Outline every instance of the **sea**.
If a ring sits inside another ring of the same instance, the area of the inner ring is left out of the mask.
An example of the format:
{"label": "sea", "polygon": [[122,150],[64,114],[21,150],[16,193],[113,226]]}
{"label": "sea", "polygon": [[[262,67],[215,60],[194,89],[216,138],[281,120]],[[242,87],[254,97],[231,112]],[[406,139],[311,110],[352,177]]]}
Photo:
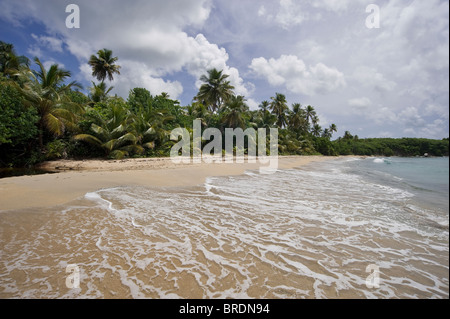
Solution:
{"label": "sea", "polygon": [[349,298],[376,299],[449,299],[449,159],[445,158],[351,158],[347,158],[312,163],[298,168],[279,170],[273,174],[261,174],[257,171],[248,171],[241,176],[209,177],[204,184],[193,187],[169,187],[161,188],[126,186],[100,190],[90,193],[68,204],[42,210],[4,211],[0,213],[0,298],[170,298],[343,299]]}

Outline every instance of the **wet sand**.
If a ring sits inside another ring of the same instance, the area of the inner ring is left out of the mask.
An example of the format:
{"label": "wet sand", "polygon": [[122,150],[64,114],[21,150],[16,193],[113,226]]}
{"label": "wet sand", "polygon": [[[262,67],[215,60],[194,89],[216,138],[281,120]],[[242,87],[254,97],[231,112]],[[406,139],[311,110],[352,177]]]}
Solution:
{"label": "wet sand", "polygon": [[[15,177],[0,179],[0,211],[50,207],[66,203],[83,196],[87,193],[101,189],[122,186],[195,186],[203,183],[208,176],[229,176],[242,174],[247,170],[259,169],[262,165],[258,162],[254,163],[247,163],[177,164],[173,163],[170,158],[152,158],[148,159],[104,160],[92,160],[78,161],[64,160],[41,163],[40,168],[60,173],[29,176]],[[310,156],[279,156],[278,168],[283,169],[298,167],[315,161],[332,160],[338,157]]]}

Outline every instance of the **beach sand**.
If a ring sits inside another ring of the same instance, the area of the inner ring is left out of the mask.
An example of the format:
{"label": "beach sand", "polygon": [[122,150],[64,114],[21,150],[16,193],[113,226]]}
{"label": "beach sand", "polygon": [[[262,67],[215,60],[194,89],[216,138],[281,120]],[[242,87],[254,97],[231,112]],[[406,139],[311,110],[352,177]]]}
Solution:
{"label": "beach sand", "polygon": [[[377,194],[388,194],[386,190],[370,183],[362,185],[346,178],[331,176],[330,165],[324,164],[329,169],[313,171],[306,167],[302,172],[280,172],[271,176],[249,176],[217,179],[207,177],[242,175],[247,170],[259,170],[261,163],[205,164],[175,164],[168,158],[150,159],[58,161],[44,163],[41,167],[60,173],[0,179],[0,299],[13,298],[152,298],[156,299],[183,298],[195,299],[212,298],[260,298],[264,299],[339,298],[448,298],[448,239],[441,230],[425,236],[413,230],[401,220],[386,218],[385,206],[396,215],[397,208],[382,199],[376,199]],[[341,157],[307,156],[279,157],[278,169],[286,169],[304,166],[313,162],[339,160]],[[380,266],[381,282],[379,290],[367,286],[367,267],[371,265]],[[73,287],[70,280],[73,266],[77,266],[80,287]],[[368,197],[354,188],[368,191]]]}
{"label": "beach sand", "polygon": [[[81,161],[65,160],[46,162],[40,165],[41,168],[60,173],[15,177],[0,179],[0,211],[50,207],[63,204],[83,196],[87,193],[101,189],[122,186],[195,186],[203,183],[208,176],[229,176],[242,174],[247,170],[259,169],[262,165],[258,162],[252,163],[174,164],[170,158],[150,158],[148,159],[104,160],[87,160]],[[278,169],[285,169],[297,167],[313,162],[334,159],[338,157],[310,156],[279,156]]]}

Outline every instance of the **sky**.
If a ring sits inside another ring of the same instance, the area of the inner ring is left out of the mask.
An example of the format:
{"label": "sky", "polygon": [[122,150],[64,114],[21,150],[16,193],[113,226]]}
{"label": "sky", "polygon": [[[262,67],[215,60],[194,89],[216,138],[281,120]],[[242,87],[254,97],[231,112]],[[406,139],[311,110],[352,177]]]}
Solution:
{"label": "sky", "polygon": [[[144,87],[154,95],[166,92],[183,105],[189,105],[202,83],[198,80],[208,69],[217,68],[227,74],[236,94],[244,95],[250,108],[257,109],[260,103],[280,93],[285,94],[289,105],[299,103],[303,106],[312,105],[318,113],[323,128],[333,123],[339,128],[336,136],[343,136],[346,130],[360,137],[419,137],[441,139],[449,136],[449,2],[437,0],[186,0],[68,0],[0,0],[0,40],[14,44],[17,53],[31,58],[38,57],[48,68],[53,62],[71,71],[73,80],[80,82],[87,89],[95,79],[87,62],[91,55],[104,48],[111,49],[118,58],[121,72],[109,85],[115,86],[112,93],[127,98],[130,88]],[[65,10],[70,3],[79,6],[80,19],[79,28],[68,28],[65,21],[74,12]]]}

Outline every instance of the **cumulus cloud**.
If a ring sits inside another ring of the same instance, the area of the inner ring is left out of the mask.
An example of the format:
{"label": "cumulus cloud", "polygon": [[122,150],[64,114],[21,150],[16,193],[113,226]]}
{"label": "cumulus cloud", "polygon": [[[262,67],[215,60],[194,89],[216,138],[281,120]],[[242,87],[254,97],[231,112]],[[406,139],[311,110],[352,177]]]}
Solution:
{"label": "cumulus cloud", "polygon": [[[116,77],[114,93],[125,94],[133,86],[145,86],[154,94],[163,91],[169,92],[172,98],[191,99],[201,83],[196,80],[210,68],[215,67],[227,73],[236,93],[247,96],[247,103],[254,108],[276,90],[287,95],[289,103],[296,102],[313,105],[341,128],[373,136],[381,132],[400,137],[407,133],[440,138],[448,136],[449,72],[449,9],[447,0],[380,0],[381,26],[378,30],[365,27],[366,7],[372,0],[302,0],[253,1],[173,0],[160,1],[136,0],[126,4],[121,0],[77,1],[81,11],[81,29],[66,29],[65,24],[67,2],[56,0],[1,0],[0,24],[16,27],[21,36],[18,42],[26,38],[28,53],[45,61],[60,61],[73,70],[80,66],[80,73],[73,72],[77,81],[89,84],[93,79],[87,62],[90,55],[103,48],[111,48],[122,66],[121,75]],[[73,57],[63,60],[68,51],[79,60],[74,67]],[[36,24],[40,27],[31,29]]]}
{"label": "cumulus cloud", "polygon": [[271,4],[271,8],[269,11],[264,4],[259,7],[258,12],[258,17],[265,17],[268,22],[274,23],[287,30],[311,20],[320,20],[324,18],[320,12],[324,10],[326,11],[339,13],[347,10],[349,4],[349,0],[323,0],[319,1],[313,0],[302,1],[288,0],[280,0],[278,5]]}
{"label": "cumulus cloud", "polygon": [[[210,0],[182,0],[150,1],[138,0],[125,7],[123,1],[109,1],[103,5],[90,1],[77,1],[80,8],[81,22],[80,29],[66,29],[65,24],[65,4],[55,0],[50,0],[40,3],[41,11],[37,11],[35,1],[25,0],[19,4],[7,2],[6,14],[9,19],[20,21],[28,16],[44,24],[51,34],[56,36],[32,35],[38,45],[28,50],[41,55],[40,48],[45,47],[53,51],[62,52],[64,43],[69,52],[79,59],[80,65],[87,63],[90,55],[103,48],[112,49],[114,54],[119,57],[119,63],[122,67],[120,76],[116,76],[117,81],[113,92],[122,95],[135,85],[147,88],[155,94],[164,90],[176,99],[183,91],[182,83],[175,81],[167,81],[165,77],[184,70],[197,79],[209,69],[215,67],[230,75],[230,83],[236,87],[236,93],[246,95],[251,85],[244,82],[237,69],[226,64],[229,58],[226,50],[208,41],[204,35],[199,34],[195,37],[189,36],[183,29],[188,27],[199,28],[209,16],[211,9]],[[84,65],[80,72],[88,81],[92,80],[91,74],[83,71]],[[18,10],[19,5],[23,8]]]}
{"label": "cumulus cloud", "polygon": [[371,101],[370,99],[366,97],[361,97],[363,98],[354,98],[349,100],[348,103],[351,107],[360,108],[360,109],[364,109],[371,105]]}
{"label": "cumulus cloud", "polygon": [[312,96],[318,94],[325,94],[346,86],[346,82],[343,74],[338,69],[329,67],[322,63],[307,67],[304,61],[293,55],[282,55],[277,59],[272,58],[268,60],[262,57],[253,59],[249,67],[257,76],[265,78],[272,86],[285,86],[290,92]]}
{"label": "cumulus cloud", "polygon": [[30,35],[36,40],[38,46],[43,47],[45,47],[52,51],[57,52],[63,52],[63,41],[60,39],[54,37],[46,36],[38,36],[33,33],[33,34]]}
{"label": "cumulus cloud", "polygon": [[352,77],[352,79],[358,82],[361,86],[372,89],[379,92],[391,91],[395,89],[396,85],[394,81],[388,79],[381,73],[376,69],[372,67],[360,66],[355,71]]}
{"label": "cumulus cloud", "polygon": [[[234,86],[236,94],[246,96],[250,93],[248,88],[251,87],[251,84],[245,84],[238,71],[236,68],[228,66],[227,63],[229,56],[224,48],[220,48],[215,44],[210,43],[201,33],[194,38],[191,38],[191,42],[189,46],[186,47],[186,58],[185,67],[188,72],[196,78],[199,79],[201,75],[205,74],[207,70],[214,68],[219,70],[223,70],[223,73],[229,75],[230,84]],[[196,85],[199,89],[201,83],[198,79]]]}
{"label": "cumulus cloud", "polygon": [[301,24],[305,20],[307,19],[307,11],[302,8],[301,3],[295,2],[291,0],[280,0],[280,8],[278,13],[275,18],[278,23],[284,28],[288,28],[293,25]]}

